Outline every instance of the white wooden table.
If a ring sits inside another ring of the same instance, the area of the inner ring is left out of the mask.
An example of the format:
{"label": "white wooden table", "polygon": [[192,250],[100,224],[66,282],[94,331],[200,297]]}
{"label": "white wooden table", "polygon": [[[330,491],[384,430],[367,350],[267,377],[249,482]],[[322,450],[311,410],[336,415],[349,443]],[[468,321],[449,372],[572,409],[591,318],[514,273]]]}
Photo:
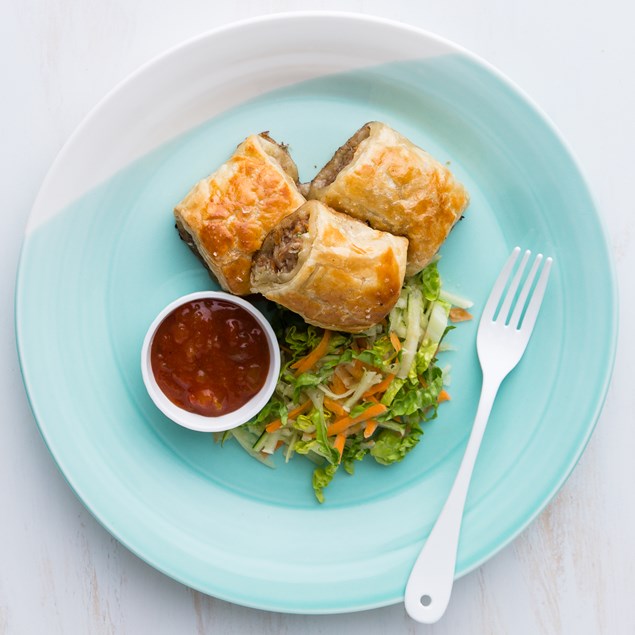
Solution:
{"label": "white wooden table", "polygon": [[[633,389],[635,340],[629,320],[635,319],[635,216],[633,205],[635,106],[633,7],[622,0],[575,2],[547,0],[519,3],[500,0],[425,2],[402,0],[321,0],[317,2],[282,0],[220,4],[209,0],[182,0],[178,3],[155,0],[4,0],[0,5],[0,60],[2,95],[0,102],[0,165],[2,177],[2,226],[0,254],[0,413],[0,634],[167,633],[304,633],[565,634],[635,634],[635,393]],[[553,119],[581,161],[605,220],[620,280],[621,335],[614,378],[600,422],[586,452],[567,484],[543,514],[513,543],[477,571],[458,581],[449,610],[442,623],[430,628],[411,622],[401,605],[355,614],[328,616],[305,616],[274,614],[240,607],[196,593],[155,571],[118,544],[88,513],[66,484],[40,438],[23,389],[17,360],[13,323],[13,295],[16,267],[25,221],[43,177],[63,142],[95,102],[137,66],[169,47],[206,29],[259,14],[302,9],[334,9],[364,12],[408,22],[448,37],[488,59],[527,91]]]}

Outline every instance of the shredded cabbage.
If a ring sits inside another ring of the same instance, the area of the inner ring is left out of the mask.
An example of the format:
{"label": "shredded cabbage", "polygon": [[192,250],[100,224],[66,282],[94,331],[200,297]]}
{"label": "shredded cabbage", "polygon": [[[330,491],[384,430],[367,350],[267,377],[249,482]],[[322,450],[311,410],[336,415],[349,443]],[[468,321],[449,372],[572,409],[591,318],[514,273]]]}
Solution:
{"label": "shredded cabbage", "polygon": [[344,409],[348,411],[360,400],[363,394],[367,391],[375,384],[379,383],[383,379],[380,373],[375,372],[365,369],[363,374],[352,394],[343,404]]}

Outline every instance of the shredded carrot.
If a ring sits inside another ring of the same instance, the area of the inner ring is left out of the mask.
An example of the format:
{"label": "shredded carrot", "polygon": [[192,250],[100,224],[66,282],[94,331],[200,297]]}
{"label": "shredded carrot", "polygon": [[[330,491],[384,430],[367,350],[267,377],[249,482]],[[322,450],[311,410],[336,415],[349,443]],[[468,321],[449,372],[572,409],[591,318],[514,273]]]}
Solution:
{"label": "shredded carrot", "polygon": [[438,403],[441,403],[450,400],[451,398],[449,394],[446,390],[442,389],[439,394],[438,397]]}
{"label": "shredded carrot", "polygon": [[[302,414],[312,406],[311,400],[308,400],[302,404],[289,412],[287,416],[290,419],[294,419],[301,414]],[[268,433],[272,433],[279,429],[282,425],[281,419],[276,419],[267,424],[265,429]]]}
{"label": "shredded carrot", "polygon": [[275,432],[277,430],[282,426],[282,423],[280,419],[276,419],[269,423],[265,428],[265,430],[269,433]]}
{"label": "shredded carrot", "polygon": [[346,416],[347,412],[341,404],[334,400],[326,397],[324,399],[324,406],[329,410],[339,416]]}
{"label": "shredded carrot", "polygon": [[307,355],[290,366],[295,369],[295,377],[309,370],[327,353],[331,334],[331,330],[325,330],[322,338],[316,347]]}
{"label": "shredded carrot", "polygon": [[363,434],[364,438],[369,438],[375,431],[378,425],[377,421],[373,419],[367,421],[364,429],[364,433]]}
{"label": "shredded carrot", "polygon": [[401,351],[402,346],[400,341],[397,335],[394,331],[390,331],[390,339],[393,346],[393,347],[397,353]]}
{"label": "shredded carrot", "polygon": [[336,437],[334,441],[334,446],[338,451],[340,456],[340,460],[341,460],[343,453],[345,443],[346,439],[346,435],[343,433],[339,433]]}
{"label": "shredded carrot", "polygon": [[280,440],[276,443],[275,450],[273,451],[277,451],[278,449],[284,445],[284,441]]}
{"label": "shredded carrot", "polygon": [[363,375],[363,366],[360,360],[356,359],[353,364],[348,366],[347,370],[353,377],[355,379],[359,381]]}
{"label": "shredded carrot", "polygon": [[347,388],[342,379],[338,373],[334,373],[333,375],[331,389],[333,393],[337,394],[341,394],[346,392]]}
{"label": "shredded carrot", "polygon": [[328,426],[327,433],[330,436],[338,434],[355,424],[363,422],[382,414],[388,409],[384,404],[379,403],[371,406],[361,414],[355,417],[346,416],[340,419]]}
{"label": "shredded carrot", "polygon": [[396,374],[388,374],[384,380],[373,386],[361,396],[364,398],[367,398],[373,395],[384,392],[386,391],[394,379]]}
{"label": "shredded carrot", "polygon": [[449,315],[449,319],[453,322],[461,322],[471,320],[473,317],[469,312],[464,309],[458,307],[454,307],[450,309]]}
{"label": "shredded carrot", "polygon": [[427,383],[424,378],[420,375],[418,375],[418,379],[420,383],[423,388],[427,388]]}
{"label": "shredded carrot", "polygon": [[364,398],[365,401],[373,403],[379,403],[379,401],[374,395],[370,395]]}

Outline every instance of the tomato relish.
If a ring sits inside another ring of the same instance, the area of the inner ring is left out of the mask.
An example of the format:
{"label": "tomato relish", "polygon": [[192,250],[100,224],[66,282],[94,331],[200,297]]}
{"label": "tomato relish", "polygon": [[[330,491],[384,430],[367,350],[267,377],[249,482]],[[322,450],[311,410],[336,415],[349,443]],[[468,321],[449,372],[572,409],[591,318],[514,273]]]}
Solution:
{"label": "tomato relish", "polygon": [[270,362],[270,355],[265,332],[254,317],[243,308],[225,300],[207,298],[190,301],[173,310],[159,325],[151,344],[151,364],[158,386],[173,403],[187,411],[210,417],[219,416],[235,411],[245,404],[262,389],[267,376]]}

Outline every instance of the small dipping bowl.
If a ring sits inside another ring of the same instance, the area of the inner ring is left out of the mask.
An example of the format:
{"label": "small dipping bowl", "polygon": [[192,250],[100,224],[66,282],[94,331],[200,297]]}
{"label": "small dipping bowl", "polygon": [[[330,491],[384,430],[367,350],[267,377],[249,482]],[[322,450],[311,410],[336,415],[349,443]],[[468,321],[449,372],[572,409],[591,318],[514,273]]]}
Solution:
{"label": "small dipping bowl", "polygon": [[[281,361],[277,339],[270,324],[261,312],[248,302],[241,298],[227,293],[214,291],[203,291],[189,294],[174,300],[160,312],[150,326],[144,340],[141,353],[141,371],[146,388],[155,405],[169,418],[178,424],[192,430],[204,432],[218,432],[232,429],[246,422],[258,413],[265,406],[275,389],[279,374]],[[253,317],[264,333],[269,351],[269,368],[263,385],[258,392],[239,408],[230,412],[216,416],[207,416],[189,411],[179,406],[169,399],[159,386],[152,368],[151,352],[155,335],[159,327],[172,312],[183,305],[196,300],[220,300],[241,308]]]}

